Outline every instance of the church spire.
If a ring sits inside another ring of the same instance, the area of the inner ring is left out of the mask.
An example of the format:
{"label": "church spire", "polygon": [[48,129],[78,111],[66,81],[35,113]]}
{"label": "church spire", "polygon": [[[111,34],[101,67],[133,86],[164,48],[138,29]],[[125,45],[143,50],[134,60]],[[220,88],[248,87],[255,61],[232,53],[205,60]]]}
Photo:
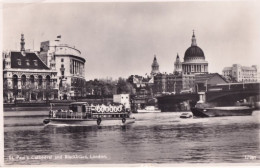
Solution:
{"label": "church spire", "polygon": [[193,29],[192,41],[191,46],[197,46],[195,34]]}

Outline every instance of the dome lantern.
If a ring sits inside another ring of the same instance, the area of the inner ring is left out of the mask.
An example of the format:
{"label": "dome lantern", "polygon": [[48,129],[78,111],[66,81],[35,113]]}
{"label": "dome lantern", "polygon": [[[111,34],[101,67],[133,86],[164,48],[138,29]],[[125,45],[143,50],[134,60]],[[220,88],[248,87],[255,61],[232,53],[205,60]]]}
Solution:
{"label": "dome lantern", "polygon": [[195,34],[193,29],[192,41],[191,46],[197,46]]}

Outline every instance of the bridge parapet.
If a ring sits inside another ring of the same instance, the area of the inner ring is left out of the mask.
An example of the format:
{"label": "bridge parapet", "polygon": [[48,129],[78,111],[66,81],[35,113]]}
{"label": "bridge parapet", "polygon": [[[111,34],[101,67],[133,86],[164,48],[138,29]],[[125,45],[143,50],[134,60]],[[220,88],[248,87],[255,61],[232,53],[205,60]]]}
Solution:
{"label": "bridge parapet", "polygon": [[235,91],[252,90],[259,90],[260,86],[260,83],[228,83],[226,84],[219,84],[212,86],[208,86],[206,93],[207,92],[213,92],[230,91]]}
{"label": "bridge parapet", "polygon": [[247,98],[251,96],[258,96],[260,93],[260,83],[244,83],[246,84],[240,83],[239,84],[235,83],[237,84],[218,85],[214,87],[213,86],[211,90],[209,89],[206,93],[206,101],[209,102],[213,102],[215,101],[220,102],[218,101],[225,102],[223,101],[229,102],[234,101],[232,102],[238,101],[242,99]]}

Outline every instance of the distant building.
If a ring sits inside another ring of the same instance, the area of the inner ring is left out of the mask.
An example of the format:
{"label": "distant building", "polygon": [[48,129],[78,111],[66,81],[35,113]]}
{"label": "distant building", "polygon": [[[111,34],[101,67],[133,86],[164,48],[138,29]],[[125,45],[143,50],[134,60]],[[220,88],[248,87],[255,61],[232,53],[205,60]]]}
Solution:
{"label": "distant building", "polygon": [[151,96],[152,92],[152,90],[151,90],[154,83],[153,79],[155,78],[151,77],[148,77],[150,76],[145,77],[137,75],[132,75],[126,80],[131,84],[132,84],[133,87],[135,91],[135,95],[137,95],[139,97],[147,97]]}
{"label": "distant building", "polygon": [[233,64],[232,67],[225,67],[222,72],[223,76],[228,80],[232,82],[255,82],[259,81],[258,73],[258,67],[256,65],[252,65],[251,67],[242,66],[238,64]]}
{"label": "distant building", "polygon": [[206,91],[206,86],[214,86],[212,85],[227,83],[227,82],[224,77],[223,77],[217,73],[214,73],[210,74],[178,74],[180,75],[172,74],[157,74],[154,78],[154,83],[153,90],[154,94],[155,94],[159,95],[160,93],[171,94],[190,93],[200,91]]}
{"label": "distant building", "polygon": [[224,77],[217,73],[212,73],[208,74],[199,74],[195,75],[195,90],[198,91],[207,91],[207,86],[215,86],[213,85],[228,83]]}
{"label": "distant building", "polygon": [[156,95],[160,95],[161,93],[172,94],[180,93],[185,90],[185,91],[189,90],[191,93],[194,89],[194,74],[157,74],[154,78],[153,93]]}
{"label": "distant building", "polygon": [[4,102],[14,102],[14,100],[21,101],[27,100],[28,101],[36,100],[57,99],[58,97],[58,93],[57,72],[53,69],[48,67],[39,57],[37,52],[31,52],[25,49],[25,41],[23,33],[21,36],[21,50],[17,51],[3,52],[3,73],[4,95]]}
{"label": "distant building", "polygon": [[158,94],[165,92],[166,92],[166,74],[158,73],[160,74],[155,75],[154,78],[153,92],[155,95]]}
{"label": "distant building", "polygon": [[145,77],[137,75],[132,75],[126,80],[129,82],[135,87],[133,88],[139,88],[146,87],[148,85],[152,85],[153,83],[153,78],[151,77]]}
{"label": "distant building", "polygon": [[57,78],[59,86],[59,99],[72,99],[76,97],[80,97],[86,95],[85,86],[85,59],[81,55],[80,51],[74,47],[67,44],[62,44],[60,41],[60,36],[58,36],[59,39],[54,41],[46,41],[41,43],[41,47],[39,56],[45,63],[48,67],[57,71]]}
{"label": "distant building", "polygon": [[157,72],[154,76],[154,80],[153,93],[159,95],[160,93],[173,94],[187,92],[193,92],[196,90],[195,87],[195,75],[200,74],[208,74],[208,63],[205,59],[205,56],[203,50],[199,47],[197,45],[196,38],[194,32],[193,33],[191,42],[191,46],[185,51],[184,57],[184,61],[182,63],[179,56],[179,54],[177,54],[176,59],[174,63],[174,69],[173,74],[164,74]]}

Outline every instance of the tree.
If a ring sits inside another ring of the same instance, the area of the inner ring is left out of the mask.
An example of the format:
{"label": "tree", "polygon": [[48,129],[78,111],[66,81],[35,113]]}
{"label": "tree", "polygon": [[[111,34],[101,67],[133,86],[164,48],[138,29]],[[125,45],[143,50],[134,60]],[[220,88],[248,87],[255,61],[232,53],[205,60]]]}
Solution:
{"label": "tree", "polygon": [[117,87],[117,93],[120,94],[132,94],[134,93],[134,89],[132,85],[124,79],[120,77],[118,80]]}
{"label": "tree", "polygon": [[47,84],[45,89],[43,89],[43,91],[46,96],[46,104],[48,104],[50,95],[51,95],[56,92],[58,91],[55,89],[54,90],[54,86],[48,85]]}

